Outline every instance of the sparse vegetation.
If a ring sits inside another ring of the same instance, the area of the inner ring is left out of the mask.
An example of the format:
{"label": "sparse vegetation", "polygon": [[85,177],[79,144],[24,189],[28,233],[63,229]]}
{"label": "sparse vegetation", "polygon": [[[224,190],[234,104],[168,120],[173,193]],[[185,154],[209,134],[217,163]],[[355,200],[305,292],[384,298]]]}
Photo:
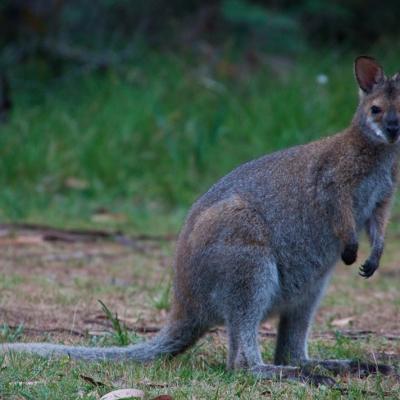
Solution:
{"label": "sparse vegetation", "polygon": [[167,312],[170,308],[171,291],[172,287],[172,281],[170,278],[169,281],[165,283],[165,282],[162,283],[158,289],[157,288],[156,294],[152,299],[152,303],[157,310],[167,310]]}
{"label": "sparse vegetation", "polygon": [[0,341],[5,342],[14,342],[21,339],[23,335],[24,331],[23,323],[14,328],[12,328],[7,324],[5,323],[0,326]]}
{"label": "sparse vegetation", "polygon": [[[153,248],[141,253],[108,243],[86,244],[29,243],[23,246],[17,241],[15,245],[1,246],[3,257],[2,268],[4,273],[12,272],[22,277],[12,287],[0,280],[0,290],[3,294],[1,311],[7,323],[0,340],[47,341],[101,346],[126,344],[146,339],[166,322],[166,312],[155,308],[153,296],[167,288],[165,265],[170,265],[172,243],[162,245],[163,251],[154,252]],[[337,389],[317,388],[292,382],[259,381],[243,373],[234,374],[226,369],[226,338],[223,329],[210,333],[187,352],[173,359],[163,359],[144,365],[127,362],[93,364],[74,361],[67,358],[46,360],[24,355],[8,355],[0,361],[0,392],[3,398],[51,399],[95,399],[113,389],[132,387],[144,390],[149,400],[160,394],[169,394],[175,399],[186,399],[194,397],[198,399],[261,399],[265,398],[332,399],[348,398],[355,399],[400,398],[400,384],[395,377],[372,376],[362,379],[356,376],[336,377],[338,384]],[[398,297],[397,263],[399,252],[391,232],[386,254],[379,272],[370,282],[357,276],[357,268],[339,265],[328,294],[317,314],[316,323],[311,336],[310,352],[313,357],[330,358],[346,357],[375,360],[395,365],[400,373],[398,355],[400,351],[398,316],[400,311]],[[276,323],[273,319],[261,328],[262,353],[265,361],[273,358]],[[82,256],[87,255],[85,267],[76,264],[77,250]],[[46,279],[26,280],[31,274],[51,277],[52,285]],[[97,300],[99,296],[106,306],[100,314]],[[24,329],[15,336],[19,321],[24,321]],[[60,291],[71,300],[67,304],[60,295]],[[90,277],[91,285],[81,285]],[[360,261],[367,254],[364,250],[360,255]],[[67,272],[74,274],[72,280]],[[145,334],[147,328],[152,333]]]}
{"label": "sparse vegetation", "polygon": [[127,328],[119,319],[117,313],[112,313],[106,305],[100,300],[98,300],[107,319],[111,322],[113,331],[113,335],[117,344],[121,346],[125,346],[130,343],[129,336]]}

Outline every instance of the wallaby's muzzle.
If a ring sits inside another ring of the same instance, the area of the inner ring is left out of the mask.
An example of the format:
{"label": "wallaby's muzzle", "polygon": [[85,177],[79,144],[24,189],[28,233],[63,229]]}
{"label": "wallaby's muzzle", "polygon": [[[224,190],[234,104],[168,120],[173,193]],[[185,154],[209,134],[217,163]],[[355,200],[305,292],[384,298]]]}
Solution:
{"label": "wallaby's muzzle", "polygon": [[400,126],[398,123],[395,125],[386,125],[385,127],[385,131],[387,138],[390,143],[394,143],[398,141],[399,140],[400,132]]}
{"label": "wallaby's muzzle", "polygon": [[400,134],[400,126],[399,119],[397,115],[397,113],[394,109],[390,109],[385,119],[384,120],[384,125],[385,133],[389,142],[394,143],[398,141]]}
{"label": "wallaby's muzzle", "polygon": [[386,128],[386,134],[389,142],[391,143],[395,143],[399,140],[400,132],[399,127],[395,128]]}

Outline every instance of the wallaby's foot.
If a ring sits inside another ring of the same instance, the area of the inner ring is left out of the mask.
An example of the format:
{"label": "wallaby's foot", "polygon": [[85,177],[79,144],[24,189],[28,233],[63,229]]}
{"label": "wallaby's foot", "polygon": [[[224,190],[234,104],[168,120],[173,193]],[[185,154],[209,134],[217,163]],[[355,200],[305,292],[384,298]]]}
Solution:
{"label": "wallaby's foot", "polygon": [[251,368],[250,370],[257,378],[268,379],[291,380],[298,381],[310,384],[317,386],[323,385],[328,386],[333,386],[337,383],[334,379],[328,376],[316,374],[313,373],[308,370],[304,370],[298,367],[288,366],[278,366],[266,364],[262,364]]}
{"label": "wallaby's foot", "polygon": [[360,270],[359,275],[365,278],[367,278],[371,277],[378,268],[379,267],[378,263],[375,263],[369,260],[367,260],[360,268]]}
{"label": "wallaby's foot", "polygon": [[348,374],[356,374],[361,377],[365,377],[372,374],[380,373],[384,375],[390,375],[394,373],[394,369],[390,366],[385,364],[379,364],[371,362],[365,362],[354,360],[310,360],[301,365],[307,368],[314,368],[320,366],[327,370],[339,375]]}
{"label": "wallaby's foot", "polygon": [[305,371],[302,371],[302,372],[299,377],[299,378],[302,382],[310,384],[316,386],[323,386],[332,387],[336,385],[338,383],[332,377],[325,375],[317,374]]}
{"label": "wallaby's foot", "polygon": [[301,373],[301,369],[299,367],[287,366],[278,366],[266,364],[262,364],[251,368],[250,370],[255,376],[259,378],[270,379],[294,379],[298,378]]}
{"label": "wallaby's foot", "polygon": [[341,255],[342,260],[346,265],[350,265],[354,263],[356,261],[357,257],[358,248],[358,244],[359,243],[356,242],[348,244],[344,247],[342,254]]}

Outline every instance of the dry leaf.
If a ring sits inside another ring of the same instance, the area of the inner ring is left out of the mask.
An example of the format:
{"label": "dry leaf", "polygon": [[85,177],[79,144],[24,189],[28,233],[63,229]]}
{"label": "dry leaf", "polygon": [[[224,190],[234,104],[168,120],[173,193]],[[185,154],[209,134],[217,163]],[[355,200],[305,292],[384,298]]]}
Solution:
{"label": "dry leaf", "polygon": [[353,315],[352,317],[348,317],[340,319],[336,319],[331,322],[331,325],[337,327],[343,327],[350,324],[355,318]]}
{"label": "dry leaf", "polygon": [[102,397],[101,398],[100,400],[114,400],[123,399],[140,398],[144,398],[144,392],[140,390],[136,389],[119,389],[121,390],[116,390],[108,393]]}

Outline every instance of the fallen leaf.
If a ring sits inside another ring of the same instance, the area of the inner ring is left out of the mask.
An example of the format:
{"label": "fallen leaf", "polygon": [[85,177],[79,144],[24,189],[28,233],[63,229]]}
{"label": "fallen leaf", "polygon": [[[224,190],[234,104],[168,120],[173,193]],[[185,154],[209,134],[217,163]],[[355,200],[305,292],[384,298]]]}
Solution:
{"label": "fallen leaf", "polygon": [[100,398],[100,400],[114,400],[123,399],[140,398],[144,398],[144,392],[140,390],[136,389],[119,389],[121,390],[116,390],[108,393]]}
{"label": "fallen leaf", "polygon": [[350,323],[354,321],[355,317],[353,315],[352,317],[348,317],[340,319],[336,319],[331,322],[331,325],[337,327],[343,327],[350,324]]}

